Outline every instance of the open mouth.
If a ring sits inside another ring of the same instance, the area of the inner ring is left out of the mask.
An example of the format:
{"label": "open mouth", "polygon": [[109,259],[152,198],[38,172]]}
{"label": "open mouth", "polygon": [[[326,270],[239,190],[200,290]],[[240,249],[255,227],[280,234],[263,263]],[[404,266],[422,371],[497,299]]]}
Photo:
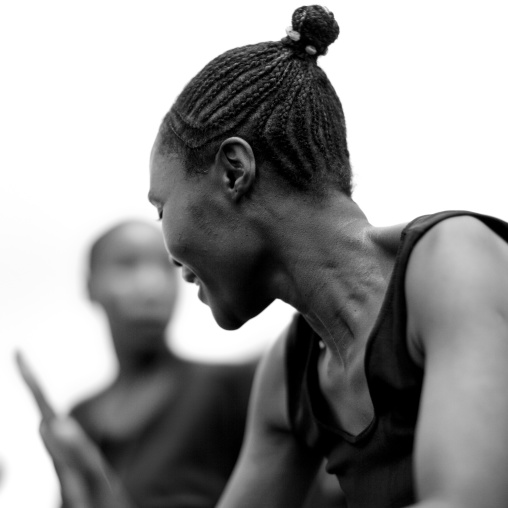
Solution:
{"label": "open mouth", "polygon": [[194,284],[199,288],[198,293],[198,297],[203,303],[207,304],[206,298],[204,294],[200,279],[190,270],[184,266],[182,269],[182,277],[185,281],[189,283]]}
{"label": "open mouth", "polygon": [[190,283],[194,283],[198,285],[199,285],[199,280],[197,276],[190,270],[186,267],[182,267],[182,271],[181,273],[182,277],[186,282]]}

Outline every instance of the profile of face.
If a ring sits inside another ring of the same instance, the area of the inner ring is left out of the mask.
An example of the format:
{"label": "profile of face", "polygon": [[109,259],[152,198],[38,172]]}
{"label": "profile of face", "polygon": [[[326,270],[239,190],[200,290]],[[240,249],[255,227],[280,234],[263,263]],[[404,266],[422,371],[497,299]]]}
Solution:
{"label": "profile of face", "polygon": [[184,163],[177,155],[159,153],[157,139],[151,154],[149,200],[157,209],[162,222],[165,243],[170,255],[176,263],[182,266],[182,276],[188,282],[198,284],[198,297],[210,307],[217,323],[224,329],[236,329],[266,308],[273,301],[263,284],[262,243],[241,210],[227,194],[232,192],[220,167],[215,167],[203,174],[189,176],[186,172]]}
{"label": "profile of face", "polygon": [[104,235],[96,246],[88,284],[90,298],[104,309],[111,324],[117,327],[121,326],[138,331],[140,336],[147,334],[157,335],[164,331],[170,319],[177,299],[178,287],[176,267],[170,262],[160,231],[153,225],[141,222],[128,222],[117,227]]}

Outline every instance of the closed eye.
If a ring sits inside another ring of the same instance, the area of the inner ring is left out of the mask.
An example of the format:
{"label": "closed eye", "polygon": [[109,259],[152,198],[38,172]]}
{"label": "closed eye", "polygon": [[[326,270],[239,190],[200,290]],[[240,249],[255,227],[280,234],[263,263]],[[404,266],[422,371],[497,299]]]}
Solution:
{"label": "closed eye", "polygon": [[182,264],[177,261],[172,257],[170,255],[170,259],[173,264],[178,267],[182,267]]}

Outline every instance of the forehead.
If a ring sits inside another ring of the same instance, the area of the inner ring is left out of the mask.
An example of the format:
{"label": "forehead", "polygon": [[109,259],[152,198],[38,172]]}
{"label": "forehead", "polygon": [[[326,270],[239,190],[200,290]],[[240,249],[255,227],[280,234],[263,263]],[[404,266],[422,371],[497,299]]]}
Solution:
{"label": "forehead", "polygon": [[169,192],[179,180],[185,178],[184,166],[183,162],[177,154],[173,153],[169,153],[159,147],[157,139],[152,149],[150,160],[150,182],[149,201],[155,204],[162,204]]}

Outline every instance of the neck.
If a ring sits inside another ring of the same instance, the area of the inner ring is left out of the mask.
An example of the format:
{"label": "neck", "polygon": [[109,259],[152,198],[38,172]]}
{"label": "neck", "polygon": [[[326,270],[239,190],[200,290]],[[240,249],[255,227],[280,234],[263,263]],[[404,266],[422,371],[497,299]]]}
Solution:
{"label": "neck", "polygon": [[335,357],[346,367],[363,347],[377,315],[384,297],[395,258],[393,246],[387,247],[379,228],[371,226],[357,204],[342,194],[326,198],[318,203],[289,202],[290,210],[279,210],[276,216],[276,232],[270,240],[277,247],[273,250],[279,258],[274,278],[277,296],[301,312]]}
{"label": "neck", "polygon": [[173,356],[166,345],[166,340],[164,330],[140,330],[130,326],[110,325],[111,333],[119,368],[118,379],[127,379],[138,378],[157,371],[166,366]]}

